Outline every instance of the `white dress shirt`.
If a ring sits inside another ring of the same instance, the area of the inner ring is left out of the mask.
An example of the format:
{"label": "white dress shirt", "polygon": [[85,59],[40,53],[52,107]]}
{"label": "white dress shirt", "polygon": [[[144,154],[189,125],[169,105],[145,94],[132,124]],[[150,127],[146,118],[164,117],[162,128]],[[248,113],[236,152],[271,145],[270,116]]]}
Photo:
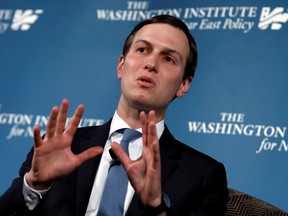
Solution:
{"label": "white dress shirt", "polygon": [[[110,165],[112,159],[109,153],[109,150],[112,142],[120,143],[123,135],[124,134],[116,132],[117,130],[125,128],[130,128],[126,122],[122,119],[120,117],[115,110],[115,112],[111,124],[108,138],[104,147],[103,153],[101,159],[94,182],[86,212],[85,216],[95,216],[97,215],[105,183]],[[37,206],[44,195],[48,192],[50,188],[46,190],[42,191],[35,190],[29,187],[24,176],[23,193],[26,204],[31,211]],[[129,149],[129,155],[132,160],[136,160],[141,156],[142,150],[142,137],[141,137],[130,142]],[[130,204],[135,191],[129,181],[124,206],[124,210],[123,215],[125,215]],[[164,120],[163,120],[156,124],[156,130],[158,139],[160,138],[164,130]],[[142,132],[141,128],[136,130]]]}

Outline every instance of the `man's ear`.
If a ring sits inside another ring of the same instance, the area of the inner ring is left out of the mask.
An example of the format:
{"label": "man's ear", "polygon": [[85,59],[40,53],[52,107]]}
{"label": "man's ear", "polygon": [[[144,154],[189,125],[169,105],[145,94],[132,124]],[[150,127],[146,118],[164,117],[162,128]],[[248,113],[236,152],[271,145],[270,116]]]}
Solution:
{"label": "man's ear", "polygon": [[190,78],[185,78],[187,79],[183,80],[176,94],[176,97],[180,98],[181,97],[185,95],[188,91],[190,87],[190,85],[192,81],[192,77],[188,77]]}
{"label": "man's ear", "polygon": [[122,77],[123,70],[124,66],[124,57],[122,54],[119,58],[118,64],[117,67],[117,75],[120,80]]}

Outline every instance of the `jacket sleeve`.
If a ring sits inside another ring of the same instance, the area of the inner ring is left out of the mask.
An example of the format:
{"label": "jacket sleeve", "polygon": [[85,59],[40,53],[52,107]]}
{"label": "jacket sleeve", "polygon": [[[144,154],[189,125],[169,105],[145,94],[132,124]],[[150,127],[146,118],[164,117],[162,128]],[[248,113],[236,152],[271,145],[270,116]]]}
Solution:
{"label": "jacket sleeve", "polygon": [[24,200],[23,193],[22,194],[23,186],[23,178],[25,174],[25,173],[29,171],[31,167],[31,163],[33,155],[33,149],[31,149],[25,161],[22,165],[19,171],[19,177],[14,179],[11,185],[7,190],[0,198],[0,215],[3,216],[22,215],[26,216],[30,215],[34,215],[33,211],[28,210],[28,209]]}

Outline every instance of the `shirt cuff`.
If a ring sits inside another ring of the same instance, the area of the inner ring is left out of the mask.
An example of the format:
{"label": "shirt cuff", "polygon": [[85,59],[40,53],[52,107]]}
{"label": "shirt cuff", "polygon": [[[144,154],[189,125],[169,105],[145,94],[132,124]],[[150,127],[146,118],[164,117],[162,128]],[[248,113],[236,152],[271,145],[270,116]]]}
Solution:
{"label": "shirt cuff", "polygon": [[29,210],[33,210],[40,202],[43,196],[49,191],[51,187],[45,190],[36,190],[30,187],[27,182],[25,176],[27,175],[25,174],[23,179],[24,185],[23,183],[23,188],[22,192],[24,197],[25,202]]}

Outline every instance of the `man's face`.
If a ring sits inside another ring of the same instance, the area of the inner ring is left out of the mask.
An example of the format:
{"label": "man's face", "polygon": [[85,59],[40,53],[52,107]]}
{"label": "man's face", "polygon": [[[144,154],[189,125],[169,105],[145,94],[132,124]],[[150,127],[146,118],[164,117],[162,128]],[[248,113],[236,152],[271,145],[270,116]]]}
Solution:
{"label": "man's face", "polygon": [[189,46],[188,41],[184,33],[179,29],[166,24],[150,24],[141,28],[135,35],[130,49],[125,57],[121,56],[117,69],[118,69],[118,78],[121,79],[122,95],[120,102],[127,106],[132,106],[140,110],[148,111],[152,109],[156,111],[165,113],[166,109],[174,96],[181,97],[188,91],[190,84],[189,80],[183,80],[184,71],[189,52]]}

